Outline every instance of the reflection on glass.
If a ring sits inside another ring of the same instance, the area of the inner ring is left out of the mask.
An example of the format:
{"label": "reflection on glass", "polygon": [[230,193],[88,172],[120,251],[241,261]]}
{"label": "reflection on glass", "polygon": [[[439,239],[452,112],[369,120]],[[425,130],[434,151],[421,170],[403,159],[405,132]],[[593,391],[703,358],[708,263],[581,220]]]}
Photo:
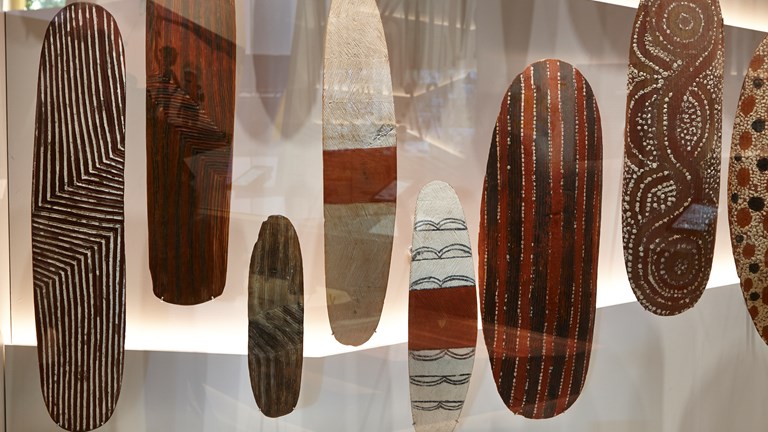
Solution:
{"label": "reflection on glass", "polygon": [[221,295],[226,279],[235,99],[235,7],[231,0],[207,1],[193,4],[178,0],[149,0],[147,4],[147,113],[146,117],[149,259],[154,291],[157,297],[169,303],[190,305],[204,302]]}
{"label": "reflection on glass", "polygon": [[475,0],[419,0],[415,1],[393,0],[383,0],[379,2],[386,34],[392,70],[393,87],[398,124],[405,127],[407,134],[399,136],[409,150],[427,152],[436,148],[457,157],[465,158],[465,146],[469,145],[474,131],[474,99],[477,76],[475,49],[476,28],[474,22]]}
{"label": "reflection on glass", "polygon": [[294,136],[305,123],[317,98],[323,54],[323,42],[325,11],[323,0],[289,0],[277,2],[270,0],[254,0],[251,5],[249,34],[245,53],[250,57],[246,61],[252,63],[254,81],[241,83],[240,96],[257,95],[265,111],[278,133],[287,138]]}
{"label": "reflection on glass", "polygon": [[[66,4],[66,0],[21,0],[24,1],[24,7],[28,10],[35,10],[49,8],[53,8],[64,7]],[[21,9],[20,5],[21,1],[17,1],[11,0],[11,9]]]}

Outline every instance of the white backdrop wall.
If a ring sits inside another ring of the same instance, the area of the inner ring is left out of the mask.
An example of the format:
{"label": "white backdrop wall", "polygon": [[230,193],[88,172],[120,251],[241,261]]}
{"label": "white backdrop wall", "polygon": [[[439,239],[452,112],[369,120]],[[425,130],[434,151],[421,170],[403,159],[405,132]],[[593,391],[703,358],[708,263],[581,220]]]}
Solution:
{"label": "white backdrop wall", "polygon": [[[584,0],[448,1],[380,0],[392,65],[398,127],[398,197],[396,233],[389,285],[381,325],[363,349],[406,340],[408,251],[415,199],[421,186],[436,178],[453,184],[464,206],[473,242],[477,239],[480,198],[491,134],[505,88],[529,63],[547,57],[559,57],[577,66],[590,81],[601,107],[604,142],[604,175],[602,233],[598,285],[598,307],[634,301],[623,265],[619,212],[628,44],[634,9]],[[190,308],[164,304],[152,295],[147,250],[145,116],[145,8],[143,0],[101,0],[116,18],[121,29],[127,54],[127,147],[126,156],[127,348],[244,354],[246,346],[247,271],[251,252],[261,223],[271,214],[286,214],[296,226],[304,256],[306,308],[306,356],[322,356],[351,350],[334,341],[327,318],[324,287],[323,256],[321,126],[320,121],[322,45],[326,8],[323,0],[285,2],[287,13],[257,7],[259,2],[238,1],[238,70],[234,165],[227,286],[220,299]],[[30,201],[35,99],[40,46],[48,22],[55,11],[7,12],[8,89],[10,218],[12,344],[35,344],[31,260]],[[735,108],[744,71],[761,35],[754,31],[728,27],[727,38],[723,157],[725,161]],[[709,286],[721,286],[737,282],[728,239],[725,205],[720,208],[714,265]],[[286,25],[271,23],[272,33],[261,30],[273,18]],[[465,9],[474,20],[457,17]]]}
{"label": "white backdrop wall", "polygon": [[[634,9],[587,0],[379,0],[390,53],[398,122],[398,214],[389,288],[380,326],[373,338],[356,352],[335,342],[327,322],[323,269],[321,124],[320,115],[323,32],[327,7],[326,0],[238,1],[238,67],[235,153],[227,287],[219,299],[196,307],[179,307],[162,303],[152,295],[147,254],[145,119],[145,0],[100,0],[120,24],[127,54],[128,98],[126,213],[128,289],[126,386],[111,430],[186,431],[251,430],[256,424],[270,430],[405,430],[409,424],[404,349],[407,332],[408,245],[416,195],[423,184],[436,178],[452,183],[463,203],[472,241],[476,243],[481,189],[490,140],[501,98],[510,81],[532,61],[556,56],[577,66],[592,84],[602,113],[605,158],[598,306],[609,307],[598,312],[596,353],[584,398],[567,414],[553,421],[525,422],[506,413],[492,389],[485,358],[479,358],[464,430],[496,430],[503,425],[528,430],[724,430],[710,427],[742,415],[750,426],[763,417],[740,393],[764,400],[765,374],[752,369],[765,370],[766,349],[751,329],[740,296],[728,238],[725,193],[722,187],[715,258],[709,286],[731,286],[705,295],[701,305],[680,317],[660,319],[643,312],[634,301],[623,266],[619,213],[627,60]],[[53,11],[6,13],[8,105],[8,188],[10,227],[10,254],[10,308],[10,318],[7,383],[9,430],[46,430],[36,375],[35,344],[31,265],[30,202],[34,106],[40,45]],[[244,356],[247,339],[247,272],[250,253],[262,221],[275,212],[289,216],[296,227],[304,256],[306,305],[305,382],[298,412],[275,423],[259,417],[247,386]],[[748,62],[763,33],[727,26],[723,159],[725,164],[738,94]],[[732,10],[760,10],[762,2],[721,0]],[[730,393],[716,390],[726,379]],[[697,412],[699,398],[708,411]],[[327,421],[343,423],[332,429]]]}

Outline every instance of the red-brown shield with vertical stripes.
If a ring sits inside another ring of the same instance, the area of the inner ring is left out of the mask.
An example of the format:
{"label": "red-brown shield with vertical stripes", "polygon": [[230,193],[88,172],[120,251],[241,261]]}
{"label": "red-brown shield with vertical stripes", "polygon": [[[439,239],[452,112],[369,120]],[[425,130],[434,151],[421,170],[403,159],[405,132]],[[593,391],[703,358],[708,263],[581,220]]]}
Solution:
{"label": "red-brown shield with vertical stripes", "polygon": [[574,403],[583,388],[588,368],[594,323],[602,182],[602,143],[599,111],[591,88],[580,72],[568,64],[557,60],[546,60],[532,64],[512,82],[503,101],[492,141],[484,184],[479,244],[480,256],[479,281],[484,336],[499,394],[511,411],[529,418],[549,418],[561,413]]}
{"label": "red-brown shield with vertical stripes", "polygon": [[149,263],[154,295],[169,304],[194,305],[209,301],[223,293],[227,272],[235,101],[236,25],[234,0],[146,0],[146,128]]}

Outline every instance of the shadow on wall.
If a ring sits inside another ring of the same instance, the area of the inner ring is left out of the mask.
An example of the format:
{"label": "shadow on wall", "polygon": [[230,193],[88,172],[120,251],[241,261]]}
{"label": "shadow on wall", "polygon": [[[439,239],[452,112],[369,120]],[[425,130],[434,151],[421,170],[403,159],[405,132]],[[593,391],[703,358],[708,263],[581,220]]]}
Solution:
{"label": "shadow on wall", "polygon": [[[766,391],[768,380],[768,348],[757,332],[746,308],[740,287],[734,286],[706,290],[705,295],[693,311],[701,329],[697,331],[690,327],[685,330],[696,335],[692,336],[696,343],[689,353],[690,363],[684,373],[695,376],[688,388],[684,390],[678,409],[672,414],[677,416],[671,430],[703,432],[742,431],[764,430],[768,420],[768,412],[765,408]],[[706,322],[717,322],[717,326],[708,326]]]}
{"label": "shadow on wall", "polygon": [[[628,61],[631,31],[636,12],[634,8],[606,4],[590,0],[568,1],[568,14],[576,36],[583,47],[592,47],[590,62],[600,64],[612,63],[617,59],[622,59],[624,66]],[[605,37],[605,35],[620,35],[623,37]]]}
{"label": "shadow on wall", "polygon": [[533,17],[536,0],[521,0],[512,2],[501,0],[499,10],[501,20],[505,25],[502,26],[503,49],[506,54],[506,68],[508,77],[507,82],[511,82],[520,73],[527,67],[528,49],[531,43],[531,39],[533,22]]}
{"label": "shadow on wall", "polygon": [[[756,418],[762,418],[762,425],[768,420],[765,408],[764,387],[768,379],[768,357],[766,353],[767,348],[759,337],[749,338],[755,343],[749,351],[737,350],[725,352],[714,367],[698,374],[701,378],[689,392],[689,397],[680,416],[680,424],[677,430],[683,431],[712,432],[751,430],[752,425],[759,422]],[[722,403],[723,399],[739,401],[728,406],[726,413]],[[734,419],[746,419],[742,426]],[[748,332],[754,333],[754,329],[749,327]],[[711,413],[703,416],[702,413]]]}
{"label": "shadow on wall", "polygon": [[[308,120],[320,92],[322,73],[324,38],[327,12],[323,0],[291,0],[276,2],[269,0],[254,0],[251,5],[247,39],[241,67],[238,85],[238,105],[243,104],[246,108],[238,107],[238,114],[249,114],[249,118],[240,118],[239,122],[249,136],[254,137],[277,132],[281,137],[288,139],[294,136]],[[251,106],[259,101],[272,124],[273,130],[253,121]]]}
{"label": "shadow on wall", "polygon": [[654,322],[658,318],[645,311],[637,302],[599,309],[596,316],[594,342],[591,362],[583,394],[571,409],[593,432],[610,432],[619,431],[634,432],[663,430],[662,424],[664,383],[663,334]]}

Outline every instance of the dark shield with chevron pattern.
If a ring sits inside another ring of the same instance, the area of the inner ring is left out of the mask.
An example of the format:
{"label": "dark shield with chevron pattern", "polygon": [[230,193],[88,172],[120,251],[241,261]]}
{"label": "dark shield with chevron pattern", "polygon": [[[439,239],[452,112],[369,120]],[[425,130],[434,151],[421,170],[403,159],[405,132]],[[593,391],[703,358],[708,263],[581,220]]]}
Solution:
{"label": "dark shield with chevron pattern", "polygon": [[42,395],[52,419],[62,428],[72,431],[87,431],[102,426],[112,415],[120,392],[123,370],[125,322],[124,174],[126,93],[124,52],[120,32],[114,18],[100,6],[77,2],[61,10],[50,23],[42,47],[38,83],[32,195],[32,255],[37,338]]}

